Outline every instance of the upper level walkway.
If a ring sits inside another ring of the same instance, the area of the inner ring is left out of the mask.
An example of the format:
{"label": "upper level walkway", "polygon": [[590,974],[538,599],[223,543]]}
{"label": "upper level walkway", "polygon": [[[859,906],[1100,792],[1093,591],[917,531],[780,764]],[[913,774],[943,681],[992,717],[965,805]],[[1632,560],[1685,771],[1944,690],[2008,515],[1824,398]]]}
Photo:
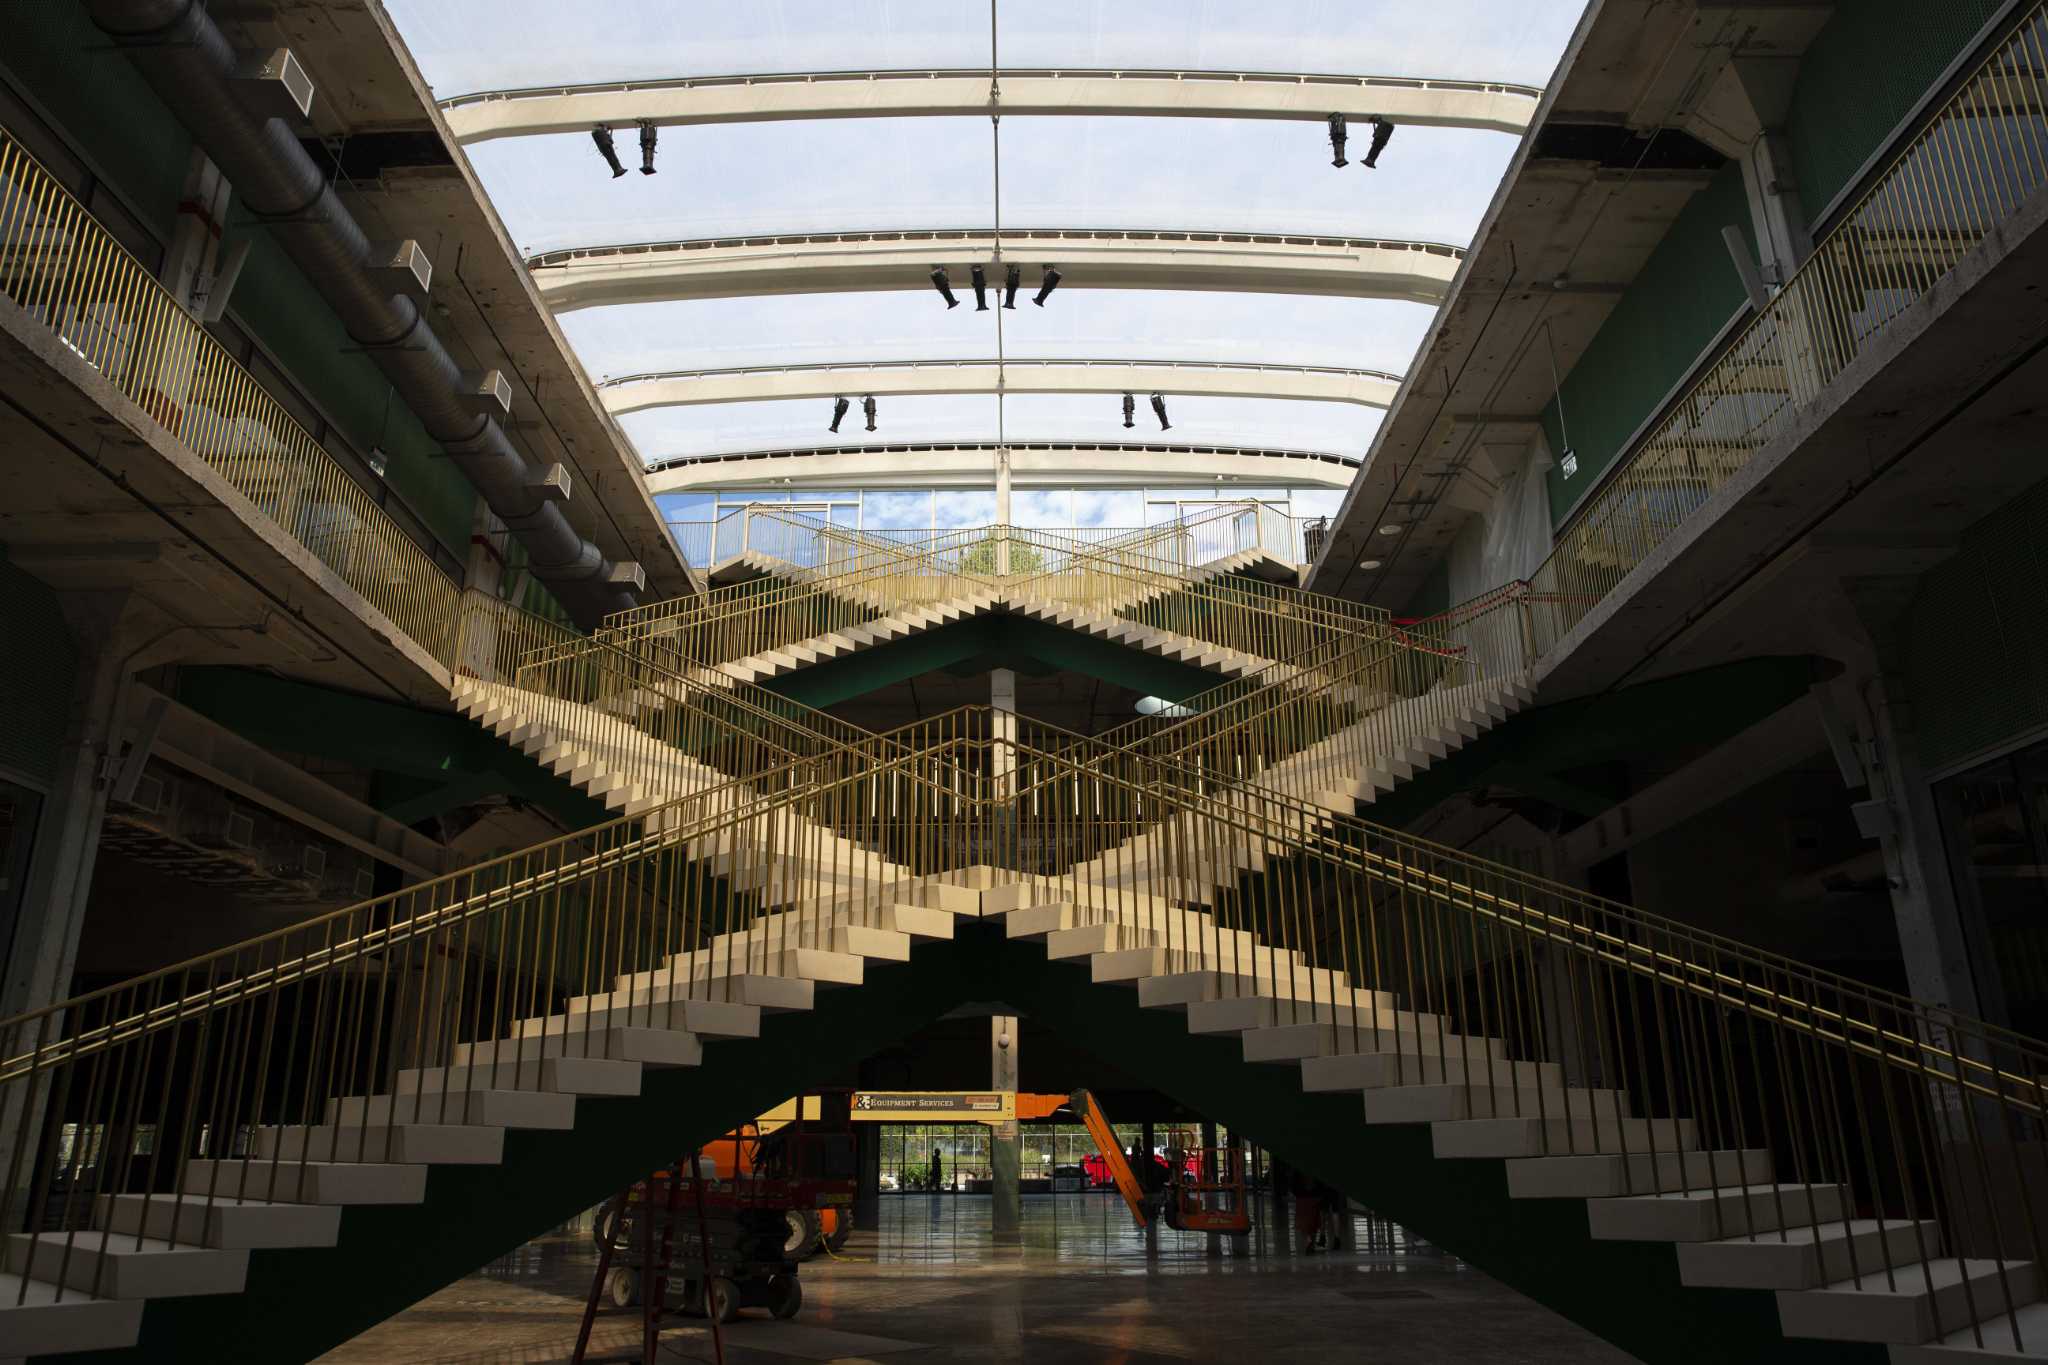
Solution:
{"label": "upper level walkway", "polygon": [[[595,123],[676,125],[843,117],[986,116],[991,103],[991,72],[983,68],[746,75],[473,92],[440,102],[449,125],[461,142],[585,130]],[[1335,112],[1362,119],[1378,115],[1406,125],[1475,128],[1519,135],[1529,124],[1540,90],[1493,82],[1386,77],[1215,71],[1003,69],[999,74],[1001,112],[1006,115],[1126,115],[1320,120]]]}

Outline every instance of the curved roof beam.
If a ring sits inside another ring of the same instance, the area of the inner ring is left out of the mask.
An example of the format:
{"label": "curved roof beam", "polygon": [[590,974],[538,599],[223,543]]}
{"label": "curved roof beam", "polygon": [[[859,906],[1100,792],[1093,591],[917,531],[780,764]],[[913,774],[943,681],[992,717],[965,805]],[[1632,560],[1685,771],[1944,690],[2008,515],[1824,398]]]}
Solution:
{"label": "curved roof beam", "polygon": [[[990,111],[988,70],[929,69],[861,72],[766,74],[485,91],[441,101],[441,110],[459,142],[470,143],[498,138],[585,130],[600,122],[629,126],[644,119],[659,126],[821,118],[985,115]],[[1520,135],[1532,120],[1541,89],[1493,82],[1285,73],[1108,69],[1076,70],[1019,69],[1000,72],[1003,115],[1127,115],[1322,120],[1335,111],[1360,119],[1379,115],[1405,125],[1474,128]]]}
{"label": "curved roof beam", "polygon": [[[542,253],[527,261],[543,300],[558,313],[598,305],[804,293],[931,289],[930,270],[947,266],[956,293],[967,291],[971,264],[992,265],[996,243],[993,229],[939,229],[755,236],[584,248]],[[1448,244],[1298,234],[1116,229],[1005,229],[1001,240],[1011,262],[1025,267],[1025,288],[1036,291],[1042,265],[1058,265],[1062,288],[1157,289],[1350,296],[1441,304],[1466,253]],[[990,268],[990,289],[1001,286],[1001,272]]]}
{"label": "curved roof beam", "polygon": [[[965,442],[760,450],[656,461],[646,468],[651,494],[771,485],[791,489],[976,487],[992,485],[996,442]],[[1188,482],[1189,475],[1266,486],[1349,487],[1361,460],[1326,452],[1158,443],[1072,442],[1006,442],[1016,486],[1109,487]]]}
{"label": "curved roof beam", "polygon": [[1384,409],[1391,405],[1401,377],[1377,371],[1327,367],[1191,362],[1040,359],[973,359],[809,364],[650,373],[609,379],[596,386],[607,411],[615,415],[663,407],[735,402],[820,399],[844,395],[910,396],[994,393],[1000,368],[1005,392],[1095,394],[1161,392],[1183,395],[1343,402]]}

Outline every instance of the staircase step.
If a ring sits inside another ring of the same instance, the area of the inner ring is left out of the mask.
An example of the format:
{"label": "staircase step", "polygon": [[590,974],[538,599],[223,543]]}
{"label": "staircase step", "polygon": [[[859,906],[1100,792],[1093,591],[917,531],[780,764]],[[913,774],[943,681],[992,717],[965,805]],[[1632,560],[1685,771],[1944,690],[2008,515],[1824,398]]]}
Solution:
{"label": "staircase step", "polygon": [[324,1123],[344,1126],[406,1124],[447,1125],[478,1125],[494,1128],[567,1131],[575,1126],[576,1097],[572,1095],[534,1090],[466,1089],[447,1091],[408,1092],[392,1095],[345,1097],[328,1101],[323,1117]]}
{"label": "staircase step", "polygon": [[[1225,969],[1179,972],[1150,977],[1139,982],[1139,1001],[1142,1007],[1185,1010],[1194,1003],[1254,996],[1287,1000],[1331,1000],[1330,978],[1318,969],[1288,968],[1285,953],[1276,969],[1269,967],[1265,958],[1272,950],[1260,948],[1260,959],[1248,972]],[[1339,989],[1336,998],[1392,1006],[1395,997],[1389,992],[1367,992],[1346,986]]]}
{"label": "staircase step", "polygon": [[702,1044],[695,1036],[684,1031],[615,1025],[583,1016],[552,1016],[531,1035],[455,1046],[451,1061],[456,1065],[531,1060],[538,1052],[540,1056],[588,1057],[638,1062],[646,1066],[695,1066],[702,1062]]}
{"label": "staircase step", "polygon": [[355,1158],[373,1163],[498,1165],[502,1159],[504,1129],[479,1125],[403,1123],[394,1126],[362,1125],[263,1126],[256,1130],[256,1156],[288,1162],[298,1159],[345,1162]]}
{"label": "staircase step", "polygon": [[1443,1033],[1433,1028],[1420,1031],[1384,1027],[1377,1029],[1330,1023],[1310,1023],[1249,1030],[1242,1035],[1245,1060],[1256,1062],[1293,1062],[1336,1055],[1402,1051],[1412,1056],[1434,1055],[1468,1058],[1476,1064],[1487,1056],[1505,1059],[1505,1045],[1496,1039],[1475,1038]]}
{"label": "staircase step", "polygon": [[1987,1321],[2008,1309],[2035,1303],[2040,1295],[2036,1266],[2028,1262],[1941,1258],[1925,1265],[1914,1263],[1891,1270],[1876,1270],[1817,1289],[1779,1290],[1777,1296],[1782,1329],[1787,1337],[1903,1344],[1924,1343],[1970,1323],[1973,1315]]}
{"label": "staircase step", "polygon": [[427,1166],[420,1164],[249,1159],[216,1160],[199,1158],[187,1161],[183,1177],[187,1194],[316,1205],[357,1206],[419,1204],[426,1198]]}
{"label": "staircase step", "polygon": [[1753,1185],[1770,1183],[1775,1166],[1767,1149],[1732,1150],[1561,1156],[1518,1159],[1507,1162],[1508,1189],[1512,1198],[1600,1198],[1704,1188],[1717,1185]]}
{"label": "staircase step", "polygon": [[1843,1192],[1840,1185],[1783,1183],[1595,1199],[1588,1203],[1590,1234],[1600,1240],[1695,1242],[1716,1241],[1755,1232],[1772,1232],[1782,1228],[1838,1221],[1843,1215]]}
{"label": "staircase step", "polygon": [[1962,1326],[1938,1339],[1919,1344],[1894,1344],[1889,1347],[1890,1365],[2048,1365],[2048,1303],[2034,1302],[2013,1310],[1991,1313],[1979,1324]]}
{"label": "staircase step", "polygon": [[1612,1153],[1689,1150],[1697,1146],[1696,1127],[1692,1119],[1649,1119],[1601,1120],[1552,1118],[1500,1117],[1435,1123],[1432,1127],[1433,1150],[1439,1159],[1509,1158],[1590,1153]]}
{"label": "staircase step", "polygon": [[1540,1086],[1534,1083],[1520,1086],[1483,1086],[1458,1083],[1401,1085],[1368,1090],[1364,1096],[1365,1121],[1371,1125],[1451,1121],[1502,1116],[1566,1116],[1592,1118],[1622,1117],[1628,1110],[1626,1097],[1613,1090],[1567,1090],[1559,1087],[1553,1075]]}
{"label": "staircase step", "polygon": [[134,1347],[139,1338],[143,1304],[140,1299],[119,1300],[92,1296],[70,1289],[61,1290],[54,1284],[0,1272],[0,1349],[22,1358]]}
{"label": "staircase step", "polygon": [[611,1096],[637,1096],[640,1092],[643,1071],[639,1063],[596,1058],[555,1056],[503,1061],[489,1065],[412,1068],[401,1070],[396,1077],[397,1093],[488,1090],[536,1091],[570,1095]]}
{"label": "staircase step", "polygon": [[95,1212],[97,1225],[130,1236],[137,1234],[169,1243],[233,1250],[336,1246],[342,1217],[340,1206],[210,1197],[202,1193],[99,1196]]}
{"label": "staircase step", "polygon": [[1538,1085],[1557,1090],[1563,1077],[1558,1064],[1503,1060],[1478,1054],[1467,1057],[1418,1054],[1411,1045],[1405,1050],[1370,1053],[1344,1053],[1302,1059],[1303,1089],[1310,1092],[1374,1091],[1392,1086],[1474,1085],[1508,1089]]}
{"label": "staircase step", "polygon": [[[760,1014],[813,1009],[815,984],[805,979],[745,973],[704,972],[689,975],[678,968],[631,974],[617,979],[613,995],[630,990],[632,1004],[672,1001],[680,995],[690,1008],[683,1020],[693,1023],[703,1015],[712,1026],[689,1030],[707,1037],[758,1037]],[[579,997],[585,1010],[602,997]],[[746,1032],[730,1031],[745,1025]]]}
{"label": "staircase step", "polygon": [[1677,1247],[1682,1282],[1690,1286],[1750,1289],[1812,1289],[1890,1266],[1910,1265],[1942,1254],[1939,1225],[1931,1221],[1865,1219],[1795,1226],[1756,1235],[1686,1243]]}
{"label": "staircase step", "polygon": [[1390,992],[1355,989],[1331,990],[1327,973],[1305,968],[1297,974],[1302,990],[1291,999],[1270,988],[1257,992],[1193,1002],[1186,1007],[1190,1033],[1232,1032],[1316,1022],[1346,1022],[1375,1015],[1395,1015],[1395,997]]}
{"label": "staircase step", "polygon": [[6,1241],[4,1269],[10,1274],[80,1290],[102,1299],[144,1299],[239,1293],[245,1285],[249,1251],[182,1246],[131,1234],[82,1230],[75,1233],[10,1234]]}
{"label": "staircase step", "polygon": [[823,987],[860,985],[864,978],[864,958],[854,954],[810,947],[773,948],[764,944],[734,945],[730,948],[696,950],[673,959],[679,970],[690,975],[758,975],[799,979]]}

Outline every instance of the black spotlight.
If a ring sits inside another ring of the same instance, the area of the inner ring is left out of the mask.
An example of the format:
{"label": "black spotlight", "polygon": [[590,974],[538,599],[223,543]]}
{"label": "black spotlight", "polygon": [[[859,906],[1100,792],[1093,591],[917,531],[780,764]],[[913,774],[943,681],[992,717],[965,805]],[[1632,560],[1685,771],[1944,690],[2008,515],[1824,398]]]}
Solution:
{"label": "black spotlight", "polygon": [[1007,268],[1004,287],[1004,302],[1002,306],[1007,309],[1015,309],[1021,281],[1021,267],[1013,264]]}
{"label": "black spotlight", "polygon": [[1328,127],[1333,156],[1333,166],[1340,168],[1348,164],[1345,154],[1348,133],[1346,117],[1342,112],[1334,112],[1328,116]]}
{"label": "black spotlight", "polygon": [[983,266],[977,263],[971,267],[971,280],[976,299],[976,311],[988,311],[986,274]]}
{"label": "black spotlight", "polygon": [[948,274],[944,267],[938,266],[931,271],[930,279],[935,289],[944,298],[949,309],[957,307],[959,302],[952,291]]}
{"label": "black spotlight", "polygon": [[1372,132],[1368,152],[1361,164],[1368,169],[1375,169],[1380,155],[1390,140],[1394,130],[1394,123],[1381,117],[1375,117],[1372,122]]}
{"label": "black spotlight", "polygon": [[1170,430],[1171,426],[1167,414],[1165,401],[1162,394],[1154,392],[1150,397],[1150,404],[1159,421],[1161,430]]}
{"label": "black spotlight", "polygon": [[617,155],[612,131],[609,125],[601,123],[592,126],[591,135],[597,148],[610,168],[613,178],[621,177],[627,173],[626,169],[620,162]]}
{"label": "black spotlight", "polygon": [[1122,405],[1123,427],[1127,429],[1134,427],[1135,398],[1132,392],[1125,392],[1122,396]]}
{"label": "black spotlight", "polygon": [[1044,269],[1040,291],[1032,298],[1035,305],[1042,307],[1061,281],[1062,276],[1054,266],[1047,265]]}
{"label": "black spotlight", "polygon": [[876,422],[877,404],[872,395],[866,395],[862,401],[862,408],[866,424],[866,430],[872,432],[877,429]]}
{"label": "black spotlight", "polygon": [[828,430],[833,433],[838,433],[840,426],[850,407],[850,400],[843,396],[839,396],[834,401],[831,420]]}

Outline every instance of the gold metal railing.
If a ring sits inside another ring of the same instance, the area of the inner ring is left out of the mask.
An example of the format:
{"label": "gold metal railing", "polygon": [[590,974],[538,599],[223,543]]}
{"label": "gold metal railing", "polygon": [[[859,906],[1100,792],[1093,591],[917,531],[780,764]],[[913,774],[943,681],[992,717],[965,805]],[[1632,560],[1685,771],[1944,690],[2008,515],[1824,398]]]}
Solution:
{"label": "gold metal railing", "polygon": [[[34,1118],[4,1164],[51,1261],[122,1243],[112,1210],[171,1201],[176,1218],[120,1222],[180,1245],[195,1238],[213,1199],[301,1197],[314,1164],[388,1161],[399,1123],[470,1120],[479,1076],[493,1089],[543,1090],[541,1059],[592,1052],[613,1024],[688,1032],[694,1002],[729,1000],[737,974],[793,971],[789,947],[833,948],[846,925],[889,929],[896,905],[930,904],[935,878],[988,867],[1028,886],[1022,903],[1059,910],[1037,929],[1090,931],[1055,954],[1112,950],[1098,971],[1196,973],[1212,993],[1268,996],[1274,1021],[1309,1025],[1315,1054],[1357,1053],[1381,1069],[1367,1108],[1402,1085],[1449,1085],[1484,1099],[1486,1113],[1532,1119],[1533,1153],[1622,1155],[1620,1193],[1750,1186],[1773,1213],[1750,1220],[1745,1201],[1715,1201],[1716,1236],[1791,1241],[1818,1237],[1852,1216],[1888,1235],[1844,1247],[1851,1276],[1927,1275],[1936,1257],[1966,1255],[1981,1262],[1962,1303],[1937,1301],[1937,1335],[1986,1320],[2016,1329],[2040,1246],[2040,1146],[2048,1045],[1382,827],[1248,788],[1205,797],[1168,766],[1010,739],[1004,715],[976,707],[925,722],[897,753],[831,745],[791,762],[773,794],[733,782],[0,1023],[0,1108]],[[92,1292],[91,1273],[63,1292]]]}
{"label": "gold metal railing", "polygon": [[1384,611],[1286,586],[1224,573],[1191,573],[1176,561],[1152,558],[1149,541],[1135,549],[1076,543],[1049,532],[994,526],[962,531],[918,548],[862,542],[855,532],[769,508],[752,508],[748,521],[768,528],[758,539],[788,533],[787,557],[761,552],[783,566],[777,574],[715,591],[703,597],[645,606],[607,618],[605,635],[616,642],[660,636],[681,656],[705,665],[737,660],[907,612],[976,596],[1016,598],[1157,630],[1258,660],[1290,657],[1333,634],[1384,628]]}
{"label": "gold metal railing", "polygon": [[2048,68],[2048,7],[2037,2],[1897,156],[1780,291],[1563,528],[1552,552],[1530,580],[1544,607],[1537,617],[1540,649],[1554,645],[1682,523],[1791,425],[1820,392],[2048,180],[2048,121],[2042,118],[2042,71]]}
{"label": "gold metal railing", "polygon": [[459,586],[261,386],[33,156],[0,129],[0,294],[55,334],[64,344],[355,591],[440,661],[449,659],[457,623]]}

